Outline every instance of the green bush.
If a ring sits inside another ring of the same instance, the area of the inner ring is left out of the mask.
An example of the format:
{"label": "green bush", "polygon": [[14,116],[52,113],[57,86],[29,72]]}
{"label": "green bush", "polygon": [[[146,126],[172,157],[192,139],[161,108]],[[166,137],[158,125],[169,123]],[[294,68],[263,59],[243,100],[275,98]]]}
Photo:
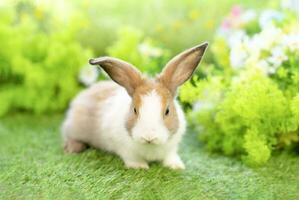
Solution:
{"label": "green bush", "polygon": [[195,80],[195,84],[188,84],[182,87],[180,99],[184,102],[192,105],[193,111],[188,113],[188,117],[194,127],[200,131],[199,139],[205,143],[208,150],[218,152],[231,156],[238,156],[246,163],[252,166],[258,166],[266,163],[274,151],[280,149],[291,149],[299,143],[298,99],[299,89],[298,75],[299,43],[298,16],[288,10],[279,11],[267,10],[260,12],[243,10],[239,7],[234,7],[231,14],[224,21],[219,30],[212,47],[215,63],[213,69],[208,71],[206,81]]}
{"label": "green bush", "polygon": [[[248,157],[249,162],[260,164],[262,164],[269,159],[272,147],[277,144],[277,139],[279,135],[287,132],[296,130],[297,126],[293,121],[288,102],[276,85],[269,79],[260,75],[252,75],[242,82],[233,86],[226,96],[225,100],[219,106],[215,117],[215,121],[223,132],[222,139],[219,144],[222,148],[225,154],[232,155],[244,152]],[[207,137],[203,135],[208,133],[208,132],[203,134],[202,138]],[[243,133],[244,135],[240,137]]]}
{"label": "green bush", "polygon": [[78,72],[82,65],[86,64],[91,55],[90,50],[84,50],[76,40],[76,34],[81,27],[80,18],[71,18],[70,22],[73,20],[77,23],[62,22],[56,17],[54,12],[50,12],[46,10],[39,10],[40,8],[26,2],[20,2],[13,6],[1,7],[0,16],[0,41],[1,45],[0,52],[0,115],[4,115],[10,111],[17,110],[26,110],[37,114],[55,111],[60,111],[66,108],[69,101],[80,88],[80,84],[77,80]]}

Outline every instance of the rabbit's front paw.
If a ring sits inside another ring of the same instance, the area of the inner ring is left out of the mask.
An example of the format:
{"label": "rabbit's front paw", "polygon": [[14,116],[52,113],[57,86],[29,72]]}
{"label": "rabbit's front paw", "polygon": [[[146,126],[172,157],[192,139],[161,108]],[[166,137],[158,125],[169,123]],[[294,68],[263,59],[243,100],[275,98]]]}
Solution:
{"label": "rabbit's front paw", "polygon": [[67,153],[79,153],[85,150],[86,149],[86,145],[85,144],[75,140],[68,138],[66,142],[65,140],[64,149],[64,151]]}
{"label": "rabbit's front paw", "polygon": [[181,170],[185,169],[185,165],[184,164],[179,156],[180,155],[175,154],[173,155],[171,155],[164,160],[163,163],[164,166],[169,168],[172,169],[177,170]]}
{"label": "rabbit's front paw", "polygon": [[149,165],[144,161],[125,161],[125,165],[127,168],[138,169],[149,169]]}

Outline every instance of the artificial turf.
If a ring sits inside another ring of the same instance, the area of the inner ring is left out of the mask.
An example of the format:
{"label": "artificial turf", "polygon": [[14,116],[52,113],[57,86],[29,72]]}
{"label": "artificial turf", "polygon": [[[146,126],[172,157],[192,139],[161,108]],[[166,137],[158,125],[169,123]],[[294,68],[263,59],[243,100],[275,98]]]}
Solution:
{"label": "artificial turf", "polygon": [[150,170],[139,170],[125,169],[121,160],[117,157],[99,150],[89,149],[83,153],[75,155],[65,155],[62,150],[59,128],[62,119],[61,115],[41,117],[36,117],[28,115],[13,115],[0,120],[0,199],[136,199],[247,199],[273,199],[294,200],[299,199],[299,155],[280,154],[275,156],[263,167],[254,169],[242,164],[239,160],[209,153],[204,150],[203,145],[198,142],[196,135],[190,131],[186,134],[180,149],[180,153],[186,165],[186,171],[172,171],[163,167],[157,163],[152,163]]}

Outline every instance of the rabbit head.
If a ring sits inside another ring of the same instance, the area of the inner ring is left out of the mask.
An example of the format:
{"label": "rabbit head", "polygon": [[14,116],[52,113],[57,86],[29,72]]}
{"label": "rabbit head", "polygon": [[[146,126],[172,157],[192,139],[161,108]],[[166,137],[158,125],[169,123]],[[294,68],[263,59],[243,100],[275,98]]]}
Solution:
{"label": "rabbit head", "polygon": [[179,127],[178,113],[175,99],[177,88],[190,78],[198,65],[208,45],[209,44],[205,43],[184,51],[173,58],[168,62],[161,73],[154,78],[148,78],[144,76],[132,65],[124,61],[115,58],[105,57],[90,59],[90,64],[99,65],[115,82],[124,87],[129,95],[132,99],[130,108],[126,122],[126,128],[131,138],[138,143],[158,145],[166,143],[170,139],[172,135],[176,133]]}

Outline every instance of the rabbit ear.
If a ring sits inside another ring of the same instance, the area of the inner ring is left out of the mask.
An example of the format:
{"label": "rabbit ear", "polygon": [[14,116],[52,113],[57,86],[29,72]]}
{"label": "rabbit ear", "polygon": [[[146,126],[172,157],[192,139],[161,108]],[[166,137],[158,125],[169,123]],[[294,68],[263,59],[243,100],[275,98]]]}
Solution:
{"label": "rabbit ear", "polygon": [[125,88],[130,96],[132,96],[137,86],[141,84],[142,80],[142,76],[140,72],[132,65],[124,61],[115,58],[109,57],[100,57],[98,58],[91,59],[90,58],[89,63],[93,65],[99,65],[111,78],[113,80],[117,83]]}
{"label": "rabbit ear", "polygon": [[158,80],[162,82],[173,94],[175,94],[177,87],[181,85],[191,77],[197,66],[201,60],[202,57],[208,45],[208,43],[207,42],[202,44],[186,50],[176,56],[167,63],[165,67],[161,73],[158,77]]}

